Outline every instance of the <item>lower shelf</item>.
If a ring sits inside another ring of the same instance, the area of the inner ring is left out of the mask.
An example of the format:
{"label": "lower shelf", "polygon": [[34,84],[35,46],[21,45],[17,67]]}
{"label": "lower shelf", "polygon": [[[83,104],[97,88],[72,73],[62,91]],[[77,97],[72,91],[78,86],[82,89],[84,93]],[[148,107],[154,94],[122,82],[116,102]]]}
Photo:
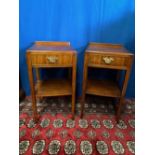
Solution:
{"label": "lower shelf", "polygon": [[45,81],[37,82],[36,87],[36,96],[61,96],[70,95],[72,94],[72,90],[71,81],[67,80],[58,79],[54,80],[49,80]]}
{"label": "lower shelf", "polygon": [[113,81],[105,80],[88,80],[87,82],[86,93],[89,94],[102,96],[113,97],[120,97],[121,95],[121,91],[117,83]]}

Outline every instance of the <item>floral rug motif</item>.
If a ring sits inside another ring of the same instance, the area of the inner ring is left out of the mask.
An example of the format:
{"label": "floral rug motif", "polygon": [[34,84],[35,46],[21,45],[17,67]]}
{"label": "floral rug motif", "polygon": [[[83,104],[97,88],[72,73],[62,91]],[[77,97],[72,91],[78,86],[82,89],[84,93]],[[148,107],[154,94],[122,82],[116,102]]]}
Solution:
{"label": "floral rug motif", "polygon": [[[88,106],[86,106],[85,114],[82,120],[78,114],[78,108],[77,104],[76,107],[77,113],[74,121],[73,119],[72,121],[70,112],[65,111],[64,105],[67,104],[65,101],[59,99],[59,102],[52,99],[49,103],[52,108],[48,109],[48,100],[42,104],[40,102],[37,107],[41,108],[44,107],[44,109],[40,110],[40,118],[38,124],[33,121],[31,110],[30,100],[28,99],[20,104],[19,137],[19,154],[30,155],[34,154],[45,155],[51,154],[56,155],[56,154],[61,155],[99,155],[99,154],[104,155],[131,155],[135,154],[135,130],[134,107],[134,100],[126,100],[126,104],[120,121],[118,125],[115,120],[115,116],[113,112],[113,108],[108,108],[111,103],[105,104],[100,104],[96,101],[88,102]],[[60,108],[64,110],[60,112],[56,110]],[[99,110],[107,111],[106,113],[97,111]],[[55,107],[51,106],[55,103]],[[102,105],[104,108],[100,109]],[[53,108],[55,108],[54,112]],[[47,109],[47,111],[44,110]]]}

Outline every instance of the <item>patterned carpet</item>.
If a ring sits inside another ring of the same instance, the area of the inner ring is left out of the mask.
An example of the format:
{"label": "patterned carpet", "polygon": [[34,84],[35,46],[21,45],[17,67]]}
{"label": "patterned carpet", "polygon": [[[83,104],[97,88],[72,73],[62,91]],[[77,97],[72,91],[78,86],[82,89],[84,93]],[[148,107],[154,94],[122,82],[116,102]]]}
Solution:
{"label": "patterned carpet", "polygon": [[19,153],[27,155],[36,154],[46,155],[47,154],[55,154],[62,155],[69,154],[82,155],[82,154],[86,155],[93,154],[91,155],[106,154],[113,155],[118,154],[129,155],[133,155],[135,151],[135,145],[134,141],[135,135],[134,105],[134,99],[126,99],[124,105],[120,122],[116,125],[115,116],[115,109],[113,101],[110,99],[99,97],[88,97],[85,106],[85,114],[83,119],[79,118],[80,107],[80,103],[76,103],[76,116],[74,122],[71,118],[70,110],[71,106],[69,98],[49,98],[37,103],[39,114],[40,112],[41,118],[37,124],[34,123],[31,114],[32,114],[31,107],[31,102],[30,98],[28,98],[20,104],[20,138]]}

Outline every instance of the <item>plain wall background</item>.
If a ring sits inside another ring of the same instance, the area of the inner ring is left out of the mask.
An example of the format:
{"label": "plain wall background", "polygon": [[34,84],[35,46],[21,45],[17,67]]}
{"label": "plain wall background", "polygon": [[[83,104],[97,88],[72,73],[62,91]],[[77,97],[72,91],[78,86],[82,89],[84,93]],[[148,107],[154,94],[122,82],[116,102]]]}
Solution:
{"label": "plain wall background", "polygon": [[[84,51],[87,46],[89,42],[121,43],[129,50],[134,54],[135,48],[135,11],[134,0],[118,0],[120,1],[112,0],[20,0],[19,11],[19,25],[20,29],[19,30],[20,38],[19,46],[20,44],[19,50],[20,54],[19,61],[20,66],[19,67],[22,86],[25,91],[26,91],[26,95],[30,95],[30,90],[28,76],[27,71],[26,58],[25,54],[27,48],[31,46],[33,42],[38,40],[49,41],[70,41],[72,46],[78,51],[77,76],[77,95],[80,96],[81,94],[82,83],[83,69],[83,57]],[[132,70],[129,82],[126,97],[135,97],[135,65],[133,64]]]}

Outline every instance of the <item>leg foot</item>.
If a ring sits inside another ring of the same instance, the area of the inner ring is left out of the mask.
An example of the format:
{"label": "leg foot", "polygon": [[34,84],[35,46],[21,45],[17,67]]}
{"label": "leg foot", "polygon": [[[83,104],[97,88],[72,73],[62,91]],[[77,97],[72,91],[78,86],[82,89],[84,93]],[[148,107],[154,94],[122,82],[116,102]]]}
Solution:
{"label": "leg foot", "polygon": [[81,111],[80,118],[83,118],[84,108],[84,103],[85,103],[83,99],[82,98],[81,105]]}
{"label": "leg foot", "polygon": [[83,111],[80,115],[80,118],[83,118]]}
{"label": "leg foot", "polygon": [[117,123],[119,123],[121,113],[123,101],[123,98],[121,98],[119,102],[117,107],[116,118]]}
{"label": "leg foot", "polygon": [[75,118],[74,114],[72,114],[72,120],[76,119]]}
{"label": "leg foot", "polygon": [[33,117],[35,123],[38,123],[40,118],[40,115],[38,114],[34,114]]}

